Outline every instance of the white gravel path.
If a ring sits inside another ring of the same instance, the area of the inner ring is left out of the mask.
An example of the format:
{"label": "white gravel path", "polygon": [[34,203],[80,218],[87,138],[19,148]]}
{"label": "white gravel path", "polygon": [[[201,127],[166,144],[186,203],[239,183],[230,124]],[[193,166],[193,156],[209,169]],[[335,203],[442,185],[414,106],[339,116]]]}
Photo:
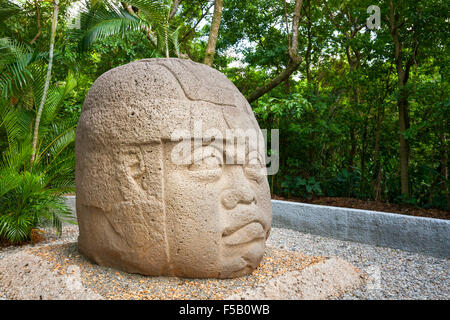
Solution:
{"label": "white gravel path", "polygon": [[[450,299],[450,281],[449,271],[450,263],[449,259],[443,259],[399,250],[374,246],[346,241],[337,240],[299,232],[287,229],[273,228],[267,245],[287,250],[300,251],[307,255],[328,257],[337,256],[349,262],[369,274],[370,280],[368,284],[357,290],[344,295],[339,299]],[[34,245],[28,245],[20,247],[10,247],[0,249],[0,260],[10,254],[16,253],[27,248],[60,243],[76,242],[78,233],[77,226],[65,226],[62,237],[58,239],[54,237],[47,241]],[[0,299],[4,298],[0,287]]]}

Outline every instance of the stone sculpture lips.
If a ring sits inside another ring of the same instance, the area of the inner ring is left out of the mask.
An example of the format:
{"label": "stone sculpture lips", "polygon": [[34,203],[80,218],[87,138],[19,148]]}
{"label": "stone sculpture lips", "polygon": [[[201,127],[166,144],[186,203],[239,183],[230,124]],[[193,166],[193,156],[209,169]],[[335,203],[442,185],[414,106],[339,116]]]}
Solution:
{"label": "stone sculpture lips", "polygon": [[244,209],[240,208],[238,210],[234,210],[228,213],[230,220],[230,225],[226,228],[224,230],[222,234],[224,243],[228,245],[235,245],[247,243],[260,238],[265,240],[266,233],[263,220],[258,216],[255,205],[246,205]]}
{"label": "stone sculpture lips", "polygon": [[257,239],[265,240],[266,233],[261,223],[257,222],[252,222],[247,224],[231,234],[224,236],[223,239],[224,243],[228,245],[237,245],[247,243]]}

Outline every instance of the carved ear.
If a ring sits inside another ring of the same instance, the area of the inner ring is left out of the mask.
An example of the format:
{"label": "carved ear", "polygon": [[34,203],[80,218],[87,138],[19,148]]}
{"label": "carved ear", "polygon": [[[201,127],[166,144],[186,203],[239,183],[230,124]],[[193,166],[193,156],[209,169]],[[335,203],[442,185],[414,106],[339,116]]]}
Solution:
{"label": "carved ear", "polygon": [[162,172],[162,147],[161,143],[154,142],[145,144],[123,146],[117,154],[116,161],[116,182],[121,192],[122,198],[120,201],[153,201],[156,199],[160,200],[162,197],[162,181],[163,177]]}
{"label": "carved ear", "polygon": [[122,201],[130,201],[137,196],[142,197],[148,186],[147,181],[147,173],[142,153],[139,146],[125,146],[117,153],[116,162],[116,180],[122,182],[117,186],[120,188],[122,195]]}

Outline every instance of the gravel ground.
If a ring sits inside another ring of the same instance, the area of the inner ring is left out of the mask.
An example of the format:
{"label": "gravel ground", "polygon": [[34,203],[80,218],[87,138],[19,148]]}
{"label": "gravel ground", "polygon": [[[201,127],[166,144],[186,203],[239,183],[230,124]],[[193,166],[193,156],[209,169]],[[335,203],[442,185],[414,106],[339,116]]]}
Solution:
{"label": "gravel ground", "polygon": [[[263,264],[252,275],[236,279],[224,280],[216,280],[212,279],[196,280],[162,277],[148,277],[122,272],[109,268],[94,265],[78,254],[76,243],[78,231],[76,226],[65,226],[62,237],[58,238],[53,234],[46,234],[48,240],[39,244],[4,248],[0,248],[0,260],[7,256],[26,251],[40,257],[50,263],[53,271],[61,275],[72,272],[71,267],[78,266],[81,281],[86,288],[108,299],[157,299],[161,298],[172,299],[188,298],[197,299],[220,299],[232,294],[241,292],[249,285],[255,285],[265,281],[268,276],[281,275],[294,269],[301,269],[321,261],[326,257],[337,256],[352,264],[369,275],[369,282],[358,289],[346,293],[338,299],[450,299],[449,276],[449,260],[407,252],[399,250],[331,239],[286,229],[273,228],[268,241],[268,248]],[[0,299],[5,298],[0,289]]]}
{"label": "gravel ground", "polygon": [[434,299],[450,299],[450,280],[449,271],[450,263],[449,259],[442,259],[395,249],[374,246],[347,241],[343,241],[309,234],[302,233],[287,229],[272,228],[273,232],[269,238],[268,245],[293,251],[300,251],[306,255],[333,256],[338,256],[364,271],[370,276],[367,284],[359,289],[344,295],[339,299]]}

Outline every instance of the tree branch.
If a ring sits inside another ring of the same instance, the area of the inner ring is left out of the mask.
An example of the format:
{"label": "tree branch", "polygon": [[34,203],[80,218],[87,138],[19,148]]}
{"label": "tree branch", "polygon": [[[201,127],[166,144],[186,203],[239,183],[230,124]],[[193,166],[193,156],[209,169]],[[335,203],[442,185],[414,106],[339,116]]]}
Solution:
{"label": "tree branch", "polygon": [[396,66],[399,77],[399,78],[402,77],[403,73],[402,65],[401,48],[402,46],[399,37],[398,30],[398,26],[396,26],[395,11],[394,5],[392,0],[390,0],[389,3],[390,10],[389,13],[389,18],[391,35],[392,35],[394,43],[394,53],[396,61]]}
{"label": "tree branch", "polygon": [[209,6],[203,14],[203,10],[201,16],[194,26],[183,36],[179,42],[181,43],[185,41],[192,33],[199,24],[206,16],[214,4],[213,4]]}
{"label": "tree branch", "polygon": [[[157,47],[157,41],[154,35],[153,36],[151,30],[147,27],[145,27],[142,31],[147,38],[156,49]],[[125,2],[121,2],[122,5],[124,9],[126,9],[129,14],[133,16],[136,16],[136,14],[131,5],[130,5]]]}
{"label": "tree branch", "polygon": [[301,11],[303,0],[296,0],[292,25],[292,43],[288,50],[289,62],[284,71],[283,71],[274,78],[267,83],[261,87],[256,88],[252,93],[247,96],[248,103],[250,103],[256,100],[267,93],[274,88],[284,81],[286,81],[299,67],[302,61],[302,57],[298,56],[298,28],[301,15],[300,13]]}
{"label": "tree branch", "polygon": [[169,16],[169,20],[171,20],[175,15],[177,11],[179,4],[183,1],[181,0],[175,0],[173,3]]}
{"label": "tree branch", "polygon": [[405,67],[405,82],[407,82],[409,77],[410,71],[411,66],[416,62],[416,58],[418,51],[419,45],[419,41],[418,43],[416,35],[416,31],[414,28],[414,32],[413,36],[415,43],[415,45],[413,51],[411,55],[407,61]]}
{"label": "tree branch", "polygon": [[156,49],[158,47],[157,42],[157,40],[148,27],[144,27],[146,28],[141,31],[146,35],[147,38]]}
{"label": "tree branch", "polygon": [[35,5],[37,18],[37,23],[38,31],[34,38],[32,39],[30,43],[31,45],[34,44],[41,34],[41,20],[40,9],[37,0],[34,1]]}
{"label": "tree branch", "polygon": [[329,19],[332,23],[337,29],[341,29],[341,27],[336,21],[332,14],[330,9],[326,1],[324,1],[324,6],[326,9],[326,13]]}
{"label": "tree branch", "polygon": [[302,6],[303,0],[297,0],[295,6],[294,10],[294,14],[292,26],[292,44],[289,51],[289,55],[291,59],[295,61],[299,61],[298,52],[298,30],[299,22],[301,14],[300,14]]}
{"label": "tree branch", "polygon": [[289,27],[288,18],[287,9],[286,0],[284,0],[284,7],[285,15],[286,31],[288,43],[288,46],[292,45],[291,44],[289,32]]}
{"label": "tree branch", "polygon": [[128,4],[124,2],[121,2],[122,5],[128,12],[129,13],[132,15],[135,15],[135,13],[132,7],[133,6],[131,6]]}
{"label": "tree branch", "polygon": [[247,96],[247,99],[249,103],[250,103],[256,100],[270,91],[284,81],[286,81],[291,75],[293,73],[297,70],[299,65],[301,64],[291,59],[285,70],[283,71],[274,78],[264,85],[255,89],[251,94]]}

